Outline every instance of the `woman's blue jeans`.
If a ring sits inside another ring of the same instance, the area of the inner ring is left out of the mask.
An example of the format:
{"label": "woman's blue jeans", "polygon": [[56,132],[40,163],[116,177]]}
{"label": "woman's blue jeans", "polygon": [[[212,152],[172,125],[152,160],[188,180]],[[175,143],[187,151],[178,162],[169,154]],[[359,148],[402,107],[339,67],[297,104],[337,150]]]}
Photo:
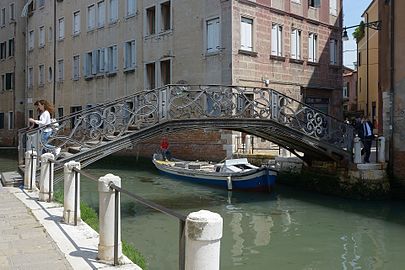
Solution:
{"label": "woman's blue jeans", "polygon": [[41,140],[44,147],[42,150],[42,153],[51,152],[54,150],[55,146],[52,145],[48,143],[48,140],[52,133],[52,131],[47,132],[43,131],[41,136]]}

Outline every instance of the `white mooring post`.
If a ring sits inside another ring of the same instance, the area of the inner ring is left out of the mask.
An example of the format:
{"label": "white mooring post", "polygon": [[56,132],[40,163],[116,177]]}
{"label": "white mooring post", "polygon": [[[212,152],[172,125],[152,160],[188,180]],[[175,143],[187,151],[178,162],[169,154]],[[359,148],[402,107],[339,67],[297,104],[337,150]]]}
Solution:
{"label": "white mooring post", "polygon": [[36,188],[36,183],[35,185],[36,177],[36,172],[37,156],[37,152],[33,150],[31,150],[25,152],[25,160],[24,181],[24,189],[30,189],[35,190]]}
{"label": "white mooring post", "polygon": [[[99,234],[98,257],[100,260],[108,262],[113,262],[114,258],[114,240],[115,202],[115,191],[109,188],[111,182],[112,183],[121,188],[121,178],[112,174],[108,174],[104,176],[99,178],[98,186],[99,196]],[[120,199],[118,196],[118,255],[118,261],[122,256],[121,231]]]}
{"label": "white mooring post", "polygon": [[354,139],[354,163],[357,164],[358,164],[362,163],[361,154],[361,145],[360,138],[356,136]]}
{"label": "white mooring post", "polygon": [[187,216],[185,228],[185,270],[220,270],[220,239],[222,238],[223,224],[223,219],[219,214],[204,210],[199,210],[201,211],[191,213]]}
{"label": "white mooring post", "polygon": [[39,198],[40,201],[48,201],[52,200],[53,196],[53,190],[54,168],[54,163],[48,161],[54,159],[54,155],[51,153],[46,153],[42,155],[41,156],[41,170],[39,184],[40,189]]}
{"label": "white mooring post", "polygon": [[[71,161],[64,164],[64,202],[63,219],[65,223],[70,224],[75,224],[75,204],[76,206],[77,214],[77,221],[80,222],[80,174],[73,171],[73,167],[80,170],[80,162]],[[76,190],[75,176],[77,173],[77,188]],[[76,198],[76,204],[75,203],[75,196]]]}
{"label": "white mooring post", "polygon": [[385,137],[382,136],[378,138],[378,162],[383,163],[385,162]]}

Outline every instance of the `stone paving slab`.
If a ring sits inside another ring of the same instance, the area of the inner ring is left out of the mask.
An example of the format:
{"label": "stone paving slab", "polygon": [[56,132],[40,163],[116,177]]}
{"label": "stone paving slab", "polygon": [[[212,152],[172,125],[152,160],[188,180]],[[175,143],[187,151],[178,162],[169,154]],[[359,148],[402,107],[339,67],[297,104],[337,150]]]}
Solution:
{"label": "stone paving slab", "polygon": [[[34,256],[34,250],[40,250],[42,254],[37,256],[42,259],[42,255],[47,254],[44,258],[48,257],[52,259],[43,264],[37,264],[38,259],[35,260],[35,264],[30,265],[26,264],[29,259],[20,260],[21,269],[104,269],[126,269],[143,270],[124,256],[123,260],[124,264],[116,267],[111,264],[103,263],[97,260],[99,239],[97,233],[85,223],[81,222],[76,226],[65,224],[61,222],[63,214],[63,208],[60,204],[53,202],[50,203],[38,201],[38,192],[29,192],[18,188],[8,187],[2,190],[7,190],[8,196],[14,197],[14,200],[5,200],[0,196],[0,223],[4,220],[1,215],[7,216],[11,216],[14,223],[25,231],[20,233],[18,239],[11,239],[2,242],[3,234],[0,227],[0,269],[2,269],[2,247],[6,250],[11,250],[7,244],[13,243],[12,249],[18,252],[24,247],[24,241],[35,242],[36,248],[31,247],[29,250],[25,251],[26,257]],[[7,201],[5,204],[13,205],[30,213],[35,222],[30,226],[24,218],[24,220],[18,219],[14,212],[5,209],[3,213],[1,211],[3,201]],[[68,262],[67,268],[59,267],[58,260],[54,255],[49,255],[51,249],[57,249],[63,254],[64,260]],[[38,238],[41,233],[47,235],[48,233],[48,242]],[[7,260],[13,263],[18,257],[11,257]],[[14,228],[2,228],[11,232]],[[15,201],[20,201],[20,205],[15,203]],[[15,268],[3,268],[6,269],[17,269]]]}
{"label": "stone paving slab", "polygon": [[5,188],[0,187],[0,268],[5,270],[12,269],[72,269],[64,255],[52,240],[45,230],[34,217],[21,201],[20,201]]}

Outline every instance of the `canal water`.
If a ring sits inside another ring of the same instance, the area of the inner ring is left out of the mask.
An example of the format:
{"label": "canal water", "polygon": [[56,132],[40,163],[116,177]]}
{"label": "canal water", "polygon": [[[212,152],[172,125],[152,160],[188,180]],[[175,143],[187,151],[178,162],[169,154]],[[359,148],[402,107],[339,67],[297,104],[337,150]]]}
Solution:
{"label": "canal water", "polygon": [[[229,192],[222,190],[178,181],[159,175],[149,160],[136,161],[135,157],[109,157],[85,169],[89,173],[97,177],[112,173],[121,177],[123,188],[152,201],[186,215],[191,212],[206,209],[220,214],[224,220],[224,229],[221,244],[221,270],[249,270],[276,269],[290,270],[329,269],[405,269],[405,207],[402,201],[359,201],[320,195],[279,186],[272,194],[239,192]],[[149,270],[178,269],[178,251],[179,223],[176,219],[146,208],[122,195],[122,238],[132,244],[144,254],[149,264]],[[81,186],[81,198],[98,211],[98,197],[96,184],[82,177]],[[16,165],[15,156],[2,151],[0,155],[0,171],[14,170]]]}

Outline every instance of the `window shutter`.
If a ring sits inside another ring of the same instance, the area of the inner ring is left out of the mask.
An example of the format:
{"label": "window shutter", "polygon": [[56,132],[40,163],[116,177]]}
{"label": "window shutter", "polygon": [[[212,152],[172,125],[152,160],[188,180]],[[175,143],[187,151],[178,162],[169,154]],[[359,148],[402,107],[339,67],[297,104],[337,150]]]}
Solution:
{"label": "window shutter", "polygon": [[212,52],[214,49],[214,42],[213,44],[214,37],[214,33],[213,27],[214,29],[214,24],[212,20],[208,21],[207,22],[207,52]]}
{"label": "window shutter", "polygon": [[93,50],[91,57],[91,74],[95,75],[97,72],[97,50]]}
{"label": "window shutter", "polygon": [[112,61],[113,66],[113,70],[116,71],[118,70],[117,59],[118,61],[118,52],[116,44],[114,47],[113,45],[113,63]]}
{"label": "window shutter", "polygon": [[273,55],[277,55],[277,43],[278,45],[277,38],[277,25],[274,24],[272,27],[271,40],[271,54]]}
{"label": "window shutter", "polygon": [[12,89],[12,73],[6,73],[6,87],[5,89],[7,90]]}
{"label": "window shutter", "polygon": [[105,56],[104,54],[105,52],[104,48],[100,48],[98,51],[98,55],[99,67],[99,72],[104,72],[105,68]]}
{"label": "window shutter", "polygon": [[329,49],[330,53],[329,51],[330,55],[330,64],[335,64],[335,44],[333,39],[330,39],[329,47],[330,51]]}
{"label": "window shutter", "polygon": [[337,0],[330,0],[330,14],[337,15]]}
{"label": "window shutter", "polygon": [[219,18],[217,18],[214,23],[214,29],[213,42],[214,50],[218,50],[220,47],[220,43],[219,45],[220,39],[220,23]]}
{"label": "window shutter", "polygon": [[277,40],[278,44],[277,49],[278,47],[278,51],[277,55],[279,56],[282,56],[282,26],[279,25],[277,28]]}
{"label": "window shutter", "polygon": [[295,28],[293,31],[292,29],[291,36],[291,58],[296,59],[297,57],[297,53],[296,55],[297,49],[296,35],[298,31]]}
{"label": "window shutter", "polygon": [[109,68],[110,66],[109,61],[108,48],[104,48],[104,64],[105,62],[104,66],[105,66],[104,68],[105,72],[109,72],[110,69]]}
{"label": "window shutter", "polygon": [[244,18],[242,18],[241,25],[241,49],[243,49],[248,51],[252,51],[252,29],[253,25],[252,24],[252,20]]}
{"label": "window shutter", "polygon": [[301,31],[297,30],[296,33],[296,49],[297,59],[301,59]]}
{"label": "window shutter", "polygon": [[136,64],[136,52],[135,41],[131,41],[131,67],[133,67],[134,68]]}
{"label": "window shutter", "polygon": [[308,61],[313,62],[314,62],[313,49],[313,39],[314,35],[313,34],[309,34],[308,43]]}
{"label": "window shutter", "polygon": [[314,0],[314,7],[316,8],[320,8],[321,4],[321,0]]}

